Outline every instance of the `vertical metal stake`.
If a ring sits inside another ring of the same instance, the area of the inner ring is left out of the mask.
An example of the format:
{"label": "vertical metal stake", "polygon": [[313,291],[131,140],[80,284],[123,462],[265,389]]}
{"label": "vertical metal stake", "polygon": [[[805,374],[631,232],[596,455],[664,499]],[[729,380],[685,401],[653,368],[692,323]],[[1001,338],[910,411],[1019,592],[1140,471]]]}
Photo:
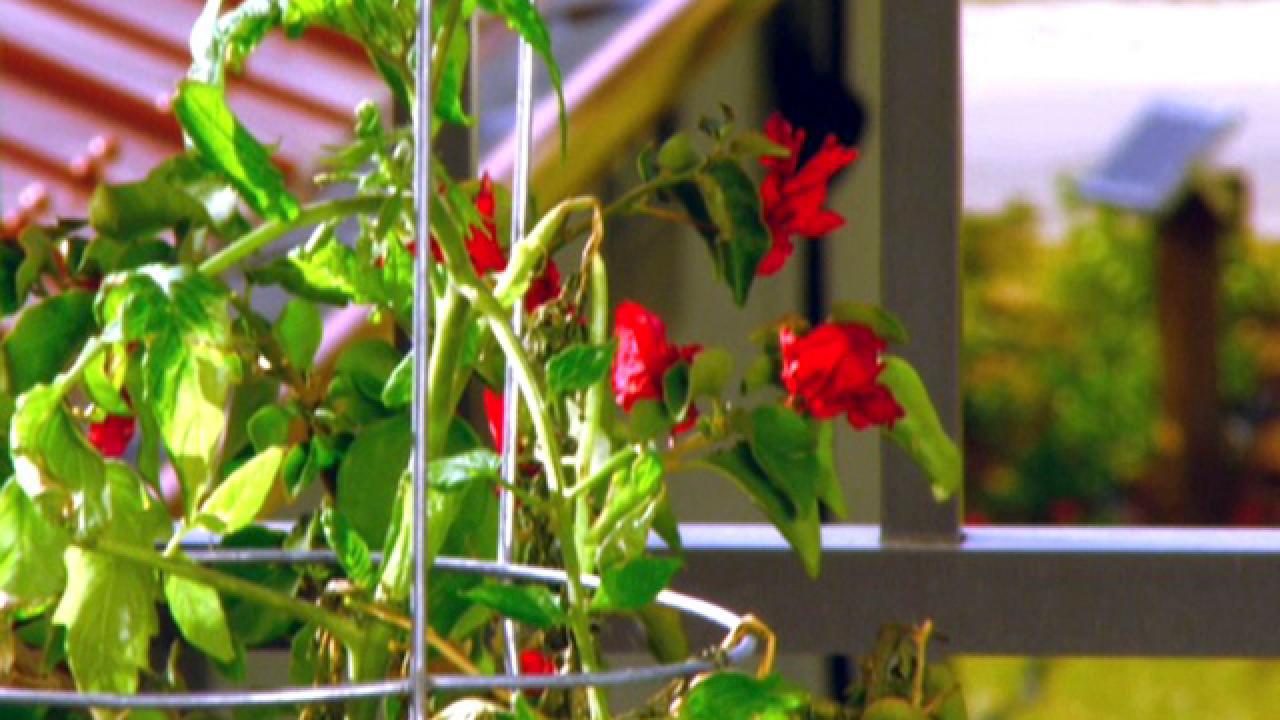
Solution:
{"label": "vertical metal stake", "polygon": [[412,718],[426,720],[428,716],[427,635],[428,560],[425,550],[427,546],[428,471],[427,414],[430,306],[430,254],[426,240],[430,231],[429,210],[432,100],[431,95],[431,0],[419,0],[420,13],[417,40],[417,90],[414,117],[415,155],[414,195],[415,199],[417,246],[420,250],[416,253],[412,332],[414,387],[412,406],[412,427],[414,439],[412,482],[414,559],[411,598],[413,620],[411,677],[413,681]]}
{"label": "vertical metal stake", "polygon": [[[521,40],[518,51],[518,63],[515,131],[516,145],[512,183],[511,222],[509,245],[512,253],[525,234],[529,191],[529,175],[532,138],[533,90],[532,84],[533,66],[533,50],[530,44]],[[504,481],[513,487],[516,483],[518,474],[519,391],[514,373],[508,366],[504,381],[504,411],[502,467]],[[501,562],[511,562],[515,544],[515,498],[510,491],[501,494],[497,560]],[[503,626],[507,669],[510,674],[519,674],[517,629],[509,619]],[[523,300],[517,300],[512,315],[512,326],[518,336],[523,329]]]}

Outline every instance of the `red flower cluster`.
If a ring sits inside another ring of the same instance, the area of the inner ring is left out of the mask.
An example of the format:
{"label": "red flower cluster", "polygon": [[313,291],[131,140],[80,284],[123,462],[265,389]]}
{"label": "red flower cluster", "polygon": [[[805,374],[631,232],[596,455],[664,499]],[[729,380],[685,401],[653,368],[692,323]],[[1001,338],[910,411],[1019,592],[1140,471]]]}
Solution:
{"label": "red flower cluster", "polygon": [[[487,173],[482,176],[480,186],[473,203],[482,220],[482,226],[472,227],[466,243],[466,248],[474,269],[479,275],[506,270],[507,258],[497,238],[496,211],[496,200],[491,177]],[[561,276],[554,261],[549,261],[542,275],[534,279],[524,298],[525,309],[529,313],[559,296],[561,291]],[[443,262],[443,255],[434,237],[431,242],[432,257],[438,262]],[[409,246],[411,252],[416,253],[416,247],[412,242]]]}
{"label": "red flower cluster", "polygon": [[136,421],[133,417],[122,415],[109,415],[102,422],[90,424],[88,430],[88,441],[96,447],[103,456],[110,458],[119,458],[125,453],[136,431]]}
{"label": "red flower cluster", "polygon": [[[637,303],[626,301],[618,307],[615,319],[615,335],[618,343],[612,371],[612,381],[616,401],[626,411],[630,411],[638,400],[661,400],[663,375],[678,361],[690,362],[702,349],[701,345],[676,346],[668,342],[664,323],[658,316]],[[682,423],[676,429],[677,433],[691,428],[696,419],[696,408],[691,407]]]}
{"label": "red flower cluster", "polygon": [[812,416],[825,419],[844,414],[855,429],[862,430],[875,425],[893,426],[894,422],[904,416],[904,412],[887,388],[875,382],[884,366],[879,355],[887,346],[869,327],[854,323],[828,323],[819,326],[801,338],[792,328],[783,327],[779,334],[782,361],[781,380],[789,395],[792,405],[800,406]]}
{"label": "red flower cluster", "polygon": [[833,135],[827,136],[821,148],[803,167],[798,167],[798,158],[805,141],[805,130],[795,130],[780,113],[774,113],[766,123],[765,132],[770,140],[791,150],[788,158],[762,157],[761,162],[768,173],[761,186],[761,198],[763,215],[772,237],[772,247],[758,265],[757,274],[761,276],[771,275],[779,271],[794,250],[792,235],[817,239],[844,225],[844,217],[823,207],[826,201],[829,181],[836,173],[854,161],[858,154],[856,149],[842,146]]}

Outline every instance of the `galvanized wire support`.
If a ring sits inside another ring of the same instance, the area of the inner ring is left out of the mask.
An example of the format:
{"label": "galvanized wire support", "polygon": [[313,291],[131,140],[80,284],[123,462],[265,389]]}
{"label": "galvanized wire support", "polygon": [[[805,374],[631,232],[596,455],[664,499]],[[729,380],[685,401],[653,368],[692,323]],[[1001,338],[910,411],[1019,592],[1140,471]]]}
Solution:
{"label": "galvanized wire support", "polygon": [[[533,50],[530,43],[520,40],[517,61],[516,114],[514,131],[516,140],[511,195],[510,256],[525,236],[529,191],[530,160],[532,151],[533,87]],[[507,486],[514,487],[518,481],[519,393],[514,370],[508,365],[504,376],[502,466],[502,475]],[[514,553],[516,501],[513,492],[503,492],[500,498],[497,555],[498,562],[512,562]],[[503,642],[506,666],[509,674],[519,674],[518,629],[513,621],[506,619],[503,623]],[[512,312],[512,327],[518,338],[522,331],[524,310],[522,302],[517,301]]]}
{"label": "galvanized wire support", "polygon": [[412,468],[413,534],[413,581],[410,598],[414,630],[411,641],[412,717],[416,720],[426,720],[429,711],[426,630],[428,626],[427,601],[428,573],[427,543],[428,503],[428,397],[431,253],[427,251],[430,231],[431,153],[431,130],[433,111],[431,87],[432,0],[420,0],[419,22],[416,42],[417,64],[417,88],[414,114],[415,160],[414,191],[418,247],[423,249],[415,254],[412,326],[413,369],[412,426],[413,439]]}

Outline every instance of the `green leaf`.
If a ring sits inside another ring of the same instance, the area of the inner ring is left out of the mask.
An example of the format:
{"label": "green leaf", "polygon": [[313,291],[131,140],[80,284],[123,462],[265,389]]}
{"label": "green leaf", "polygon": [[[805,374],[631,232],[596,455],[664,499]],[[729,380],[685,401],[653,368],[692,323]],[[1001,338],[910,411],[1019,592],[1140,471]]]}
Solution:
{"label": "green leaf", "polygon": [[747,443],[741,442],[732,448],[718,452],[707,458],[709,466],[737,484],[784,536],[800,558],[808,574],[814,578],[818,575],[821,564],[820,516],[816,502],[803,506],[795,506],[786,489],[775,484],[766,471],[759,465]]}
{"label": "green leaf", "polygon": [[389,376],[380,396],[381,403],[388,409],[397,410],[407,407],[412,403],[414,354],[411,350],[402,359]]}
{"label": "green leaf", "polygon": [[89,222],[98,233],[123,240],[130,240],[150,236],[169,228],[212,225],[212,220],[204,205],[164,175],[153,174],[139,182],[113,185],[104,183],[97,186],[90,199],[88,209]]}
{"label": "green leaf", "polygon": [[65,643],[68,660],[78,691],[134,694],[138,688],[138,672],[149,667],[149,649],[151,638],[159,631],[155,608],[156,590],[152,570],[138,564],[111,558],[72,546],[65,551],[67,588],[54,614],[54,622],[66,628]]}
{"label": "green leaf", "polygon": [[37,385],[19,398],[10,427],[10,446],[16,480],[29,497],[39,502],[50,518],[60,518],[68,511],[74,511],[77,519],[77,531],[82,532],[98,527],[109,514],[104,503],[106,471],[102,456],[88,442],[83,433],[63,406],[60,393],[46,385]]}
{"label": "green leaf", "polygon": [[[256,602],[229,596],[225,600],[226,612],[233,639],[247,647],[255,647],[278,641],[298,625],[293,617],[280,611],[268,608]],[[295,594],[299,579],[298,571],[287,565],[286,564],[228,566],[224,571],[241,578],[286,594]],[[230,549],[247,548],[281,548],[284,535],[253,524],[240,532],[224,536],[222,546]]]}
{"label": "green leaf", "polygon": [[[459,26],[452,34],[448,50],[443,59],[444,66],[441,71],[439,88],[435,100],[434,114],[441,120],[463,126],[470,126],[474,119],[467,115],[463,106],[463,96],[466,82],[466,71],[470,56],[470,34],[468,30],[467,17],[459,17]],[[470,15],[464,11],[461,15]]]}
{"label": "green leaf", "polygon": [[817,490],[819,499],[839,520],[847,519],[847,509],[842,484],[835,468],[834,449],[834,421],[810,420],[816,440],[816,448],[819,470],[817,477]]}
{"label": "green leaf", "polygon": [[184,637],[189,643],[220,662],[229,663],[235,658],[235,652],[221,599],[217,591],[210,586],[179,576],[169,574],[165,576],[164,589],[165,598],[175,622]]}
{"label": "green leaf", "polygon": [[201,506],[197,520],[214,532],[227,534],[236,532],[253,522],[264,505],[279,472],[284,454],[283,448],[276,446],[256,455],[239,467],[221,484],[213,492]]}
{"label": "green leaf", "polygon": [[272,162],[269,153],[239,122],[227,104],[222,86],[191,80],[181,82],[173,109],[191,141],[205,160],[222,172],[254,210],[265,217],[286,221],[294,220],[300,211],[298,201],[285,187],[283,175]]}
{"label": "green leaf", "polygon": [[65,569],[62,563],[50,560],[60,556],[69,541],[62,529],[48,522],[17,482],[7,482],[0,490],[0,595],[8,597],[4,604],[13,605],[22,610],[36,610],[54,601],[62,591],[66,578]]}
{"label": "green leaf", "polygon": [[895,344],[907,344],[909,340],[908,332],[899,319],[887,310],[875,305],[845,301],[833,303],[831,310],[831,318],[834,322],[860,324],[870,328],[880,337]]}
{"label": "green leaf", "polygon": [[750,443],[753,455],[761,468],[768,474],[774,486],[782,489],[795,508],[805,508],[816,503],[818,479],[821,471],[815,438],[807,421],[794,411],[782,405],[766,405],[754,409],[750,415]]}
{"label": "green leaf", "polygon": [[886,434],[908,453],[925,472],[930,481],[935,498],[942,502],[960,489],[963,481],[963,461],[960,451],[944,429],[921,378],[905,359],[888,355],[885,359],[885,366],[877,381],[888,388],[905,413]]}
{"label": "green leaf", "polygon": [[691,137],[686,133],[676,133],[666,140],[658,151],[657,162],[662,169],[671,174],[680,174],[692,171],[702,162],[702,158],[695,148]]}
{"label": "green leaf", "polygon": [[23,253],[23,258],[15,273],[15,289],[18,297],[26,297],[31,288],[35,286],[43,272],[56,269],[53,259],[55,240],[48,235],[43,228],[32,225],[24,229],[19,236],[19,244]]}
{"label": "green leaf", "polygon": [[317,670],[319,662],[319,642],[316,636],[317,628],[313,625],[305,625],[294,636],[291,641],[289,672],[289,684],[295,686],[305,686],[312,685],[317,680]]}
{"label": "green leaf", "polygon": [[532,48],[544,62],[552,87],[555,91],[559,107],[561,146],[562,154],[567,147],[567,125],[568,119],[562,85],[562,75],[552,50],[550,33],[532,0],[479,0],[479,6],[488,12],[499,15],[505,19],[509,27],[520,35]]}
{"label": "green leaf", "polygon": [[13,243],[0,243],[0,315],[7,316],[16,311],[25,304],[26,296],[26,288],[19,289],[17,282],[17,274],[25,256],[21,249]]}
{"label": "green leaf", "polygon": [[638,610],[650,604],[669,583],[682,566],[682,562],[674,558],[642,557],[632,559],[621,567],[605,569],[600,588],[592,600],[591,608],[596,611],[631,611]]}
{"label": "green leaf", "polygon": [[638,401],[634,404],[630,413],[629,436],[635,442],[639,443],[669,437],[672,427],[672,421],[664,405],[654,400],[645,399]]}
{"label": "green leaf", "polygon": [[696,179],[709,213],[720,233],[711,247],[717,269],[730,288],[736,305],[743,306],[747,299],[760,262],[771,246],[771,236],[764,222],[756,188],[741,167],[734,161],[722,160],[711,164]]}
{"label": "green leaf", "polygon": [[615,352],[615,344],[611,342],[599,345],[577,344],[569,346],[552,357],[547,363],[546,373],[549,391],[555,395],[559,395],[586,390],[599,382],[608,376]]}
{"label": "green leaf", "polygon": [[637,619],[644,625],[647,645],[654,658],[663,663],[677,663],[688,659],[691,655],[690,645],[685,629],[682,615],[678,610],[654,604],[638,609],[636,613]]}
{"label": "green leaf", "polygon": [[727,351],[720,348],[707,348],[698,353],[693,359],[690,369],[689,380],[689,393],[692,398],[720,398],[734,373],[734,357]]}
{"label": "green leaf", "polygon": [[16,394],[24,392],[36,384],[49,382],[70,363],[94,330],[93,295],[82,291],[69,291],[48,298],[22,312],[17,322],[5,340],[4,345],[12,390]]}
{"label": "green leaf", "polygon": [[336,506],[372,549],[382,549],[386,533],[391,520],[400,478],[408,464],[412,442],[408,415],[399,415],[366,426],[347,450],[337,474]]}
{"label": "green leaf", "polygon": [[688,693],[679,715],[680,720],[788,720],[794,717],[808,705],[809,701],[804,692],[789,685],[776,675],[760,680],[738,672],[719,672],[703,680]]}
{"label": "green leaf", "polygon": [[359,587],[365,589],[371,589],[375,579],[373,562],[369,547],[341,513],[331,508],[326,508],[321,516],[322,526],[328,543],[335,553],[347,577]]}
{"label": "green leaf", "polygon": [[621,522],[622,518],[639,508],[648,501],[658,498],[663,490],[663,469],[661,460],[656,453],[649,451],[638,456],[626,474],[620,478],[616,475],[611,483],[602,511],[592,528],[591,534],[595,539],[599,539]]}
{"label": "green leaf", "polygon": [[463,453],[431,461],[429,465],[429,475],[432,488],[444,492],[455,492],[465,489],[477,481],[495,484],[500,480],[501,470],[501,458],[494,452],[486,448],[476,448]]}
{"label": "green leaf", "polygon": [[335,373],[348,377],[356,389],[365,397],[371,400],[380,401],[385,386],[401,361],[401,354],[389,343],[376,339],[365,339],[350,344],[340,355],[335,364]]}
{"label": "green leaf", "polygon": [[682,361],[674,364],[664,373],[662,381],[663,396],[665,408],[672,419],[676,422],[683,422],[687,416],[692,400],[690,378],[690,367],[688,363]]}
{"label": "green leaf", "polygon": [[273,446],[288,444],[290,426],[294,418],[294,414],[290,410],[278,405],[264,405],[255,412],[248,422],[247,429],[248,435],[255,451],[262,452]]}
{"label": "green leaf", "polygon": [[555,596],[544,586],[532,586],[510,585],[495,583],[485,583],[466,592],[465,596],[474,602],[491,609],[506,617],[537,629],[548,630],[565,624],[567,618]]}
{"label": "green leaf", "polygon": [[304,372],[311,370],[315,354],[319,347],[323,337],[323,321],[319,311],[312,303],[300,298],[291,298],[282,310],[276,325],[273,329],[273,334],[281,346],[288,361],[296,368]]}
{"label": "green leaf", "polygon": [[86,390],[95,404],[110,414],[125,415],[133,414],[121,391],[124,384],[127,358],[124,347],[113,347],[97,355],[85,368],[82,378]]}

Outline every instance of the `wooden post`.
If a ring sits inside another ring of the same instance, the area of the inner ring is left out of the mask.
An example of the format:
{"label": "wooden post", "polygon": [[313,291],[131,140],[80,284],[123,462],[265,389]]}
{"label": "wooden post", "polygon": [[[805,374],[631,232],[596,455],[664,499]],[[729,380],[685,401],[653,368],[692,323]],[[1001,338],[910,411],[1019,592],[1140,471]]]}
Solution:
{"label": "wooden post", "polygon": [[1221,246],[1227,226],[1201,190],[1193,190],[1159,221],[1156,254],[1157,297],[1163,379],[1163,419],[1161,436],[1164,454],[1157,483],[1170,521],[1177,523],[1215,524],[1225,522],[1230,516],[1236,493],[1234,480],[1224,466],[1218,350]]}

